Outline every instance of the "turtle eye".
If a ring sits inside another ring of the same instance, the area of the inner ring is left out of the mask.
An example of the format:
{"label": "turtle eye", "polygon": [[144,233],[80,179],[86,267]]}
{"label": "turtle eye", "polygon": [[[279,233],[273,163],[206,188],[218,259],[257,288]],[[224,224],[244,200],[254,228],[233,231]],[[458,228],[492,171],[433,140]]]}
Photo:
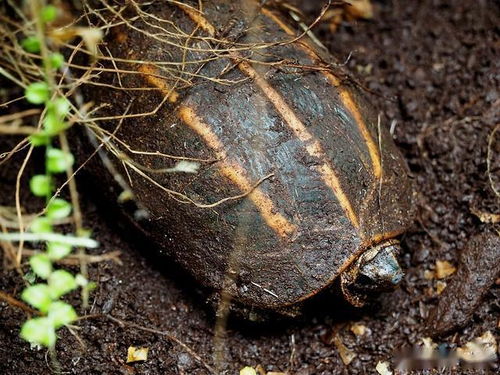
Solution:
{"label": "turtle eye", "polygon": [[366,275],[362,274],[360,274],[356,280],[356,287],[358,287],[364,289],[368,288],[371,286],[376,285],[376,282],[372,279]]}

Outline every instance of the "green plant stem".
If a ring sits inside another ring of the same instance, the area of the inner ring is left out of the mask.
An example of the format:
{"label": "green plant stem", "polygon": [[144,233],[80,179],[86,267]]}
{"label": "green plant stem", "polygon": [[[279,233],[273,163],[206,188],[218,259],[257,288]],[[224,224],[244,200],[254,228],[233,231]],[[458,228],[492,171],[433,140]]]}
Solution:
{"label": "green plant stem", "polygon": [[32,233],[20,232],[18,233],[0,233],[0,241],[11,241],[40,242],[44,241],[53,242],[57,242],[70,245],[76,247],[95,248],[99,246],[99,243],[91,238],[79,237],[54,233]]}
{"label": "green plant stem", "polygon": [[62,368],[57,358],[57,354],[54,346],[49,348],[49,353],[52,367],[52,371],[56,374],[61,374],[62,372]]}
{"label": "green plant stem", "polygon": [[37,36],[40,42],[40,50],[43,63],[42,66],[45,75],[45,79],[52,93],[54,92],[54,86],[55,88],[53,72],[50,66],[49,61],[49,52],[46,44],[45,27],[44,22],[40,16],[42,10],[46,5],[46,0],[31,0],[30,2],[32,15],[35,19],[35,21]]}
{"label": "green plant stem", "polygon": [[[48,143],[45,147],[45,160],[49,159],[48,158],[48,154],[52,147],[51,143],[51,139],[50,137]],[[46,198],[46,206],[47,206],[52,197],[53,189],[53,187],[52,186],[50,190],[48,193],[45,198]],[[47,176],[52,182],[52,176],[47,167],[47,165],[45,165],[45,176]]]}

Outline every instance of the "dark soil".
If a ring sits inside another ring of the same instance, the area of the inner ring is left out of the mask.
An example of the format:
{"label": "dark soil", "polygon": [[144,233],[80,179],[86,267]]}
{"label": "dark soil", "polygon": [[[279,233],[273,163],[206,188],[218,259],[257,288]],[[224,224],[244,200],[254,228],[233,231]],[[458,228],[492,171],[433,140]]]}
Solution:
{"label": "dark soil", "polygon": [[[406,268],[406,276],[400,289],[383,297],[366,309],[354,310],[332,301],[317,303],[299,320],[283,320],[265,324],[253,324],[234,319],[230,321],[222,346],[228,374],[235,374],[245,365],[261,365],[267,371],[287,371],[291,374],[373,374],[378,361],[393,361],[396,349],[415,344],[428,335],[425,331],[429,311],[437,304],[436,281],[424,278],[424,271],[434,269],[436,260],[446,260],[457,266],[460,251],[471,237],[492,228],[492,224],[483,223],[474,212],[500,213],[500,206],[488,180],[486,160],[488,137],[499,122],[500,100],[498,89],[500,82],[500,7],[497,1],[457,0],[393,1],[375,2],[375,19],[369,22],[344,23],[333,36],[323,24],[317,31],[318,36],[342,62],[350,55],[347,66],[372,93],[372,99],[381,111],[386,126],[395,125],[395,140],[405,156],[416,182],[418,215],[414,226],[403,239],[402,262]],[[91,297],[91,308],[79,313],[90,317],[80,321],[75,331],[85,347],[66,329],[61,330],[57,348],[58,359],[65,373],[78,374],[205,374],[209,371],[184,348],[159,331],[174,336],[190,347],[208,364],[213,365],[215,316],[204,293],[173,265],[151,256],[151,245],[123,232],[114,215],[97,206],[88,193],[93,188],[84,177],[80,183],[86,224],[101,243],[99,254],[120,249],[122,265],[107,261],[90,266],[91,279],[98,281],[98,287]],[[49,374],[50,364],[45,351],[32,349],[18,337],[19,326],[26,317],[22,310],[0,301],[0,374]],[[489,330],[499,339],[500,287],[492,286],[465,327],[435,341],[457,347]],[[0,167],[0,200],[2,205],[12,205],[16,166],[15,160]],[[17,297],[24,284],[15,271],[1,267],[0,290]],[[127,348],[132,345],[149,347],[149,357],[145,363],[126,364]],[[335,333],[357,356],[348,366],[344,365],[335,346],[329,340]],[[109,314],[118,319],[154,329],[157,333],[147,332],[134,325],[118,323],[100,315]],[[365,325],[369,332],[357,338],[349,328],[355,322]],[[319,11],[320,3],[302,1],[311,17]],[[3,142],[0,152],[8,150]]]}

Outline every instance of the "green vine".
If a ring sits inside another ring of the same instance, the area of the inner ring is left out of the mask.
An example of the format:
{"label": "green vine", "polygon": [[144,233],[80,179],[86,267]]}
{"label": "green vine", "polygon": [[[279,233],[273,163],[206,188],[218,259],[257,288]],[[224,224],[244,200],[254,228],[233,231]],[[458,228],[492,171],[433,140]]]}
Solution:
{"label": "green vine", "polygon": [[[20,334],[22,338],[33,344],[48,347],[53,352],[57,339],[56,331],[78,319],[74,307],[61,299],[66,295],[81,286],[85,305],[89,291],[96,285],[86,279],[86,271],[82,265],[82,274],[74,275],[66,270],[56,268],[55,263],[68,256],[75,248],[94,247],[98,244],[89,237],[89,233],[76,223],[76,235],[57,233],[55,227],[71,215],[75,207],[73,195],[73,204],[61,198],[54,196],[56,175],[64,173],[71,175],[74,158],[67,146],[65,132],[70,126],[69,118],[71,105],[67,98],[61,94],[60,88],[54,82],[55,73],[65,65],[64,56],[56,51],[51,51],[45,37],[47,24],[55,20],[58,14],[58,9],[52,5],[44,5],[43,1],[33,0],[31,4],[32,13],[35,19],[36,31],[21,41],[21,45],[27,52],[41,54],[43,80],[30,83],[25,89],[25,98],[29,103],[43,106],[40,130],[28,137],[32,147],[45,147],[45,173],[32,176],[29,183],[30,190],[33,195],[45,199],[46,205],[43,215],[37,217],[29,224],[28,233],[0,233],[0,240],[17,241],[30,241],[45,244],[44,249],[29,257],[29,264],[32,272],[37,278],[22,291],[21,297],[24,301],[38,310],[40,316],[29,319],[22,326]],[[58,138],[61,148],[55,146]]]}

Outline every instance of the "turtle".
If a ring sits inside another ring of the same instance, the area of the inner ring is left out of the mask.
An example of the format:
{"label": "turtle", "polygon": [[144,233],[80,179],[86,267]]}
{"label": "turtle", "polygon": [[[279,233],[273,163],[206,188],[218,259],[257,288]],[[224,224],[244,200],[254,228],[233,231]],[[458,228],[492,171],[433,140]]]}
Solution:
{"label": "turtle", "polygon": [[[162,254],[166,254],[204,285],[246,306],[281,312],[301,304],[339,280],[342,294],[353,306],[362,306],[370,297],[395,288],[404,276],[398,261],[401,237],[413,221],[412,184],[407,165],[382,117],[371,104],[369,95],[332,56],[308,36],[309,30],[298,30],[272,2],[217,0],[201,1],[153,1],[112,14],[118,26],[110,28],[106,40],[109,55],[107,67],[86,91],[86,96],[102,109],[101,129],[93,132],[118,158],[112,161],[114,178],[103,166],[94,166],[94,177],[116,198],[121,190],[115,182],[117,176],[129,176],[132,194],[141,214],[132,218],[134,224],[152,240]],[[130,21],[117,22],[125,13]]]}

